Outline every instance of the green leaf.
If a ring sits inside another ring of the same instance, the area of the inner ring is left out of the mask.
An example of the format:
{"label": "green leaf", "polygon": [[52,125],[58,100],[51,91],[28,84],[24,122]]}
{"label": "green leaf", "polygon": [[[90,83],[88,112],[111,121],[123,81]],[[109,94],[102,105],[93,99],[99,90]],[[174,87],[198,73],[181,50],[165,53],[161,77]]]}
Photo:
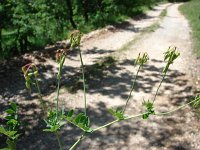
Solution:
{"label": "green leaf", "polygon": [[145,112],[142,116],[143,119],[148,119],[149,115],[146,113]]}
{"label": "green leaf", "polygon": [[17,104],[13,102],[11,103],[11,107],[16,113],[17,109]]}
{"label": "green leaf", "polygon": [[18,123],[18,121],[14,119],[11,119],[5,124],[10,125],[17,125]]}
{"label": "green leaf", "polygon": [[6,132],[5,128],[2,126],[0,126],[0,133],[5,134]]}
{"label": "green leaf", "polygon": [[67,117],[72,117],[72,116],[74,112],[74,110],[72,109],[68,112]]}
{"label": "green leaf", "polygon": [[43,129],[43,131],[48,132],[56,132],[59,128],[60,130],[60,125],[55,125],[50,128],[48,129]]}
{"label": "green leaf", "polygon": [[12,116],[6,116],[5,119],[9,120],[15,118]]}
{"label": "green leaf", "polygon": [[[79,114],[74,118],[66,116],[68,117],[66,117],[67,121],[68,121],[79,128],[85,132],[90,132],[94,131],[88,126],[90,125],[90,121],[89,117],[84,114],[85,113],[81,113]],[[72,116],[73,112],[73,110],[71,110],[68,112],[69,116]]]}
{"label": "green leaf", "polygon": [[15,111],[11,109],[7,109],[6,111],[5,109],[5,112],[11,115],[15,114]]}
{"label": "green leaf", "polygon": [[122,110],[117,109],[115,110],[112,108],[108,109],[108,110],[116,119],[123,120],[125,118],[123,113]]}
{"label": "green leaf", "polygon": [[155,113],[153,103],[148,100],[149,101],[144,101],[143,104],[144,107],[145,105],[146,111],[143,115],[143,117],[142,115],[143,119],[148,119],[149,115],[155,115]]}
{"label": "green leaf", "polygon": [[115,113],[115,110],[113,108],[109,108],[108,110],[114,117]]}
{"label": "green leaf", "polygon": [[16,131],[8,131],[2,126],[0,126],[0,133],[1,133],[9,137],[10,138],[11,138],[18,132]]}
{"label": "green leaf", "polygon": [[89,126],[90,126],[90,120],[88,116],[87,118],[86,125]]}
{"label": "green leaf", "polygon": [[18,132],[16,131],[8,131],[6,132],[7,136],[9,136],[11,139],[14,135],[15,137],[15,134]]}
{"label": "green leaf", "polygon": [[81,118],[81,117],[85,114],[81,113],[79,114],[78,114],[74,121],[75,121],[76,124],[78,124]]}
{"label": "green leaf", "polygon": [[195,98],[195,100],[193,105],[196,109],[197,108],[200,106],[200,95],[197,95]]}
{"label": "green leaf", "polygon": [[30,81],[26,81],[25,84],[27,89],[31,90],[31,86]]}
{"label": "green leaf", "polygon": [[18,139],[21,134],[16,134],[11,138],[14,140]]}
{"label": "green leaf", "polygon": [[85,124],[86,122],[86,118],[87,120],[86,116],[82,115],[80,118],[79,123],[81,123]]}
{"label": "green leaf", "polygon": [[9,139],[8,138],[6,142],[8,146],[11,150],[15,150],[16,149],[15,142]]}

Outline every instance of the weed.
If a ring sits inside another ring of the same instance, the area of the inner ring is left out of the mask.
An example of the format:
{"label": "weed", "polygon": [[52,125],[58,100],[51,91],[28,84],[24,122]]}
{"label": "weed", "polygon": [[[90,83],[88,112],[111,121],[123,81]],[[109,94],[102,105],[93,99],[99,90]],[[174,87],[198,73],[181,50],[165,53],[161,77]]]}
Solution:
{"label": "weed", "polygon": [[180,10],[186,17],[188,19],[192,29],[193,44],[193,48],[199,58],[200,56],[200,25],[199,27],[200,21],[200,15],[199,11],[200,5],[200,1],[198,0],[192,0],[180,6]]}
{"label": "weed", "polygon": [[[80,47],[81,35],[80,31],[75,31],[70,35],[71,46],[70,50],[78,49],[80,58],[81,65],[82,85],[84,93],[83,97],[84,105],[84,111],[77,114],[75,114],[73,109],[71,109],[67,112],[65,112],[63,105],[61,109],[59,107],[60,82],[62,71],[64,66],[66,51],[58,51],[57,58],[56,56],[59,67],[59,70],[57,74],[57,86],[56,103],[56,107],[43,111],[47,111],[47,115],[44,120],[46,124],[46,128],[42,131],[54,133],[58,142],[60,150],[63,150],[63,146],[61,140],[60,134],[59,133],[61,129],[67,122],[72,124],[81,130],[82,130],[82,134],[74,144],[69,148],[72,150],[84,139],[90,134],[107,127],[118,122],[136,118],[140,117],[144,119],[148,119],[152,115],[156,116],[161,115],[169,115],[185,107],[190,104],[194,104],[195,107],[199,107],[200,103],[200,96],[196,96],[194,99],[189,102],[170,111],[160,113],[155,110],[154,104],[160,88],[165,78],[171,64],[179,57],[180,53],[178,52],[176,47],[170,47],[164,54],[164,60],[166,64],[162,72],[162,78],[153,99],[144,101],[142,105],[146,109],[143,113],[135,115],[126,115],[125,112],[128,105],[131,97],[135,88],[135,84],[137,81],[138,73],[142,70],[144,65],[148,62],[149,58],[148,53],[139,53],[139,54],[135,61],[135,67],[138,67],[136,75],[133,77],[134,79],[128,96],[124,105],[123,109],[119,108],[111,108],[107,110],[115,119],[112,121],[96,128],[92,128],[92,122],[90,122],[90,116],[88,116],[87,111],[86,82],[86,76],[85,67],[82,59],[82,55]],[[8,109],[6,112],[10,115],[6,117],[8,120],[7,124],[9,128],[0,127],[0,132],[8,137],[7,143],[9,148],[13,150],[15,149],[15,145],[16,139],[20,136],[16,128],[19,124],[16,116],[17,108],[16,104],[12,103],[11,105],[12,109]],[[37,68],[34,64],[28,64],[22,68],[26,82],[26,86],[30,91],[32,86],[36,86],[38,90],[38,96],[41,102],[43,100],[42,95],[40,91],[39,84],[37,81],[37,78],[39,74]],[[114,62],[113,58],[109,57],[106,61],[95,65],[101,69],[108,66],[112,65]],[[97,70],[92,70],[93,73]]]}
{"label": "weed", "polygon": [[18,113],[17,115],[18,108],[16,104],[17,103],[11,103],[10,106],[10,108],[4,111],[8,114],[7,115],[4,119],[6,120],[6,125],[5,127],[1,125],[0,128],[0,133],[5,135],[7,138],[6,142],[8,146],[9,147],[5,148],[3,149],[14,150],[16,149],[16,143],[19,138],[20,135],[19,130],[19,126],[20,124],[18,118]]}

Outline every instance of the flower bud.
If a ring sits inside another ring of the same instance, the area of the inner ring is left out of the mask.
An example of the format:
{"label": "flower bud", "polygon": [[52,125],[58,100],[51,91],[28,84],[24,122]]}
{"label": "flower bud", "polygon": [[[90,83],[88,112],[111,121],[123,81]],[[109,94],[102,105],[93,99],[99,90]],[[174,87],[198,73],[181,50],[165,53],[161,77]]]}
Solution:
{"label": "flower bud", "polygon": [[142,66],[148,62],[149,58],[148,54],[146,53],[145,52],[142,56],[141,54],[140,52],[135,62],[137,66],[138,65],[141,65]]}
{"label": "flower bud", "polygon": [[33,73],[28,73],[28,77],[31,78],[33,75]]}
{"label": "flower bud", "polygon": [[39,76],[39,73],[37,69],[35,72],[34,70],[34,73],[35,77]]}
{"label": "flower bud", "polygon": [[73,31],[70,35],[70,39],[71,47],[74,48],[80,46],[81,36],[82,36],[80,31],[78,30]]}
{"label": "flower bud", "polygon": [[25,84],[26,86],[26,88],[30,90],[31,89],[30,84],[29,80],[28,82],[27,80]]}

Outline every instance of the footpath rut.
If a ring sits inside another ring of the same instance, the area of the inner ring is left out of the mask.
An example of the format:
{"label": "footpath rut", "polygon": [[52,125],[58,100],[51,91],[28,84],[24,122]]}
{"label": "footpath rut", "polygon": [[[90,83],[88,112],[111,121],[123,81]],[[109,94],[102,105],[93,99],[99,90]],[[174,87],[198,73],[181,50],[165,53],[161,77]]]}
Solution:
{"label": "footpath rut", "polygon": [[[155,104],[155,108],[157,112],[162,112],[170,110],[179,106],[190,100],[198,90],[199,83],[198,80],[200,72],[200,62],[193,55],[190,33],[191,31],[187,21],[177,8],[182,4],[170,4],[168,3],[157,6],[151,11],[148,12],[145,19],[137,20],[130,19],[120,26],[109,26],[103,29],[91,32],[83,37],[82,51],[84,64],[86,65],[86,73],[90,74],[87,81],[88,87],[88,92],[87,96],[88,102],[88,113],[91,118],[92,126],[99,126],[113,119],[106,109],[113,107],[122,107],[129,92],[133,75],[136,71],[133,65],[136,58],[139,52],[147,52],[150,58],[150,62],[144,66],[143,71],[139,73],[138,81],[134,92],[127,110],[127,114],[137,114],[143,111],[142,104],[143,100],[152,99],[161,78],[160,73],[165,64],[163,61],[163,53],[167,50],[169,46],[176,46],[182,55],[171,66],[169,72],[161,88]],[[200,149],[200,126],[194,112],[188,107],[169,116],[157,117],[153,116],[146,120],[139,119],[120,122],[94,133],[86,138],[77,148],[79,150],[100,150],[104,149],[109,150],[114,150],[118,149],[123,150],[144,150],[148,149],[153,150],[177,150],[179,149],[196,150]],[[13,79],[8,83],[2,81],[0,95],[1,108],[5,108],[7,101],[15,100],[20,104],[22,116],[27,123],[28,132],[25,133],[25,137],[17,144],[19,150],[33,150],[37,149],[46,150],[54,150],[58,147],[54,135],[41,132],[42,125],[38,125],[40,111],[34,92],[31,98],[25,89],[22,76],[17,76],[18,71],[11,69],[15,73],[10,76]],[[63,73],[63,85],[61,90],[60,101],[63,101],[66,108],[71,107],[79,109],[83,109],[83,94],[79,80],[76,76],[81,74],[78,68],[80,67],[79,57],[75,53],[67,56]],[[25,60],[34,61],[42,71],[44,97],[50,104],[52,104],[56,93],[51,90],[46,93],[46,88],[55,89],[55,76],[57,69],[57,65],[54,60],[46,58],[44,54],[38,52],[31,54],[27,54],[23,56]],[[62,130],[62,142],[67,150],[79,136],[82,133],[69,124]],[[140,34],[143,29],[154,24],[159,22],[159,26],[154,32]],[[167,9],[167,14],[162,20],[159,16],[163,9]],[[126,50],[118,50],[125,45],[126,45]],[[95,63],[101,61],[101,63],[94,65]],[[117,59],[114,62],[113,58]]]}

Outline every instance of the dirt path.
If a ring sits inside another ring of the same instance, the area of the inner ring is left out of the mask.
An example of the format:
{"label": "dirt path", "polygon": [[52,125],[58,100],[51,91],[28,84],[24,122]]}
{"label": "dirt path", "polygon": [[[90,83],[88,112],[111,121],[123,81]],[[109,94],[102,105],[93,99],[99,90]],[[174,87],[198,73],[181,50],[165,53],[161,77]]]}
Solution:
{"label": "dirt path", "polygon": [[[194,95],[194,90],[193,85],[198,80],[193,80],[192,76],[198,77],[200,69],[194,69],[200,64],[194,57],[191,50],[190,31],[188,23],[178,10],[179,4],[165,4],[158,6],[147,14],[146,18],[138,21],[130,19],[124,24],[116,27],[110,26],[104,29],[93,32],[85,36],[82,44],[84,63],[86,64],[87,72],[88,92],[87,96],[89,109],[89,113],[93,126],[99,126],[114,119],[107,113],[107,109],[111,107],[122,107],[129,92],[132,77],[135,72],[135,68],[133,67],[133,63],[139,52],[147,52],[151,58],[149,64],[144,67],[144,71],[140,73],[135,91],[127,111],[128,114],[136,114],[142,112],[142,103],[143,99],[151,99],[156,90],[161,77],[160,74],[164,65],[163,58],[163,52],[170,46],[177,46],[181,53],[181,56],[173,65],[161,89],[157,100],[155,104],[158,112],[165,111],[175,108],[185,102]],[[200,149],[200,127],[197,120],[189,107],[170,116],[160,117],[152,117],[146,121],[140,118],[133,120],[121,122],[93,134],[84,140],[77,148],[81,150],[87,149],[94,150],[106,149],[111,150],[122,149],[126,150],[139,149],[147,149],[156,150],[160,149],[181,150],[187,149],[196,150]],[[0,99],[2,104],[8,100],[15,100],[20,104],[22,116],[27,123],[27,129],[34,129],[25,133],[27,135],[17,144],[20,150],[50,149],[54,150],[58,147],[54,135],[41,133],[41,128],[38,124],[40,109],[38,109],[37,100],[30,97],[24,88],[23,82],[23,78],[12,75],[12,79],[9,84],[4,83],[1,93]],[[67,57],[63,74],[64,78],[61,93],[61,98],[65,103],[66,108],[71,107],[83,109],[83,94],[79,80],[76,76],[80,74],[78,69],[80,65],[78,56],[75,53]],[[24,58],[28,61],[32,60],[39,64],[43,61],[44,66],[40,65],[40,68],[47,71],[46,73],[41,72],[43,79],[43,92],[46,88],[55,89],[55,74],[57,70],[55,60],[46,59],[44,54],[36,53],[35,58],[31,55],[25,55]],[[167,15],[161,22],[159,27],[155,32],[144,34],[135,42],[127,46],[127,50],[121,51],[115,51],[135,38],[139,37],[140,31],[158,21],[160,12],[167,7]],[[76,140],[81,132],[69,124],[62,132],[64,148],[68,148]],[[45,99],[52,103],[54,98],[55,94],[51,89],[49,92],[45,92]],[[104,61],[103,57],[112,55],[118,60],[114,62],[113,57],[108,57]],[[94,65],[93,64],[102,60],[102,63]],[[1,109],[6,106],[1,105]],[[15,79],[19,79],[18,83]],[[17,83],[17,87],[13,86]],[[35,94],[31,94],[34,98]],[[16,73],[20,73],[15,70]],[[24,116],[25,114],[30,116]]]}

